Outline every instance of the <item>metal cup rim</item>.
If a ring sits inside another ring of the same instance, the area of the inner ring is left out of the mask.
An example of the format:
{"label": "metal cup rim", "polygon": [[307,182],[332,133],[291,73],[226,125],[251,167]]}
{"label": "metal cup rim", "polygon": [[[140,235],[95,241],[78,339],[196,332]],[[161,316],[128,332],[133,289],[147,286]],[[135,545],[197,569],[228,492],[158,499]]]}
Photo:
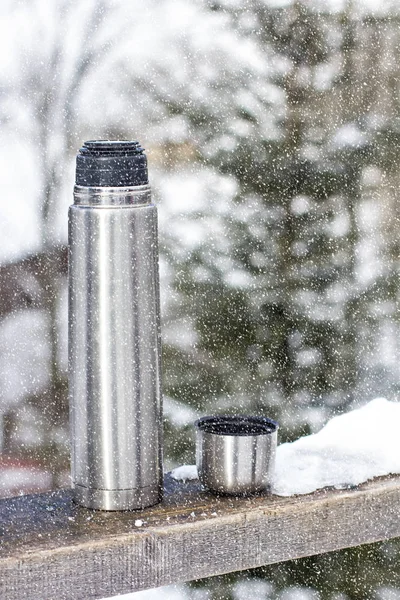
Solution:
{"label": "metal cup rim", "polygon": [[232,415],[224,415],[216,415],[204,416],[195,421],[194,425],[196,429],[207,434],[223,436],[244,437],[250,437],[273,434],[278,430],[279,424],[275,421],[267,417],[256,415],[244,415],[240,414]]}

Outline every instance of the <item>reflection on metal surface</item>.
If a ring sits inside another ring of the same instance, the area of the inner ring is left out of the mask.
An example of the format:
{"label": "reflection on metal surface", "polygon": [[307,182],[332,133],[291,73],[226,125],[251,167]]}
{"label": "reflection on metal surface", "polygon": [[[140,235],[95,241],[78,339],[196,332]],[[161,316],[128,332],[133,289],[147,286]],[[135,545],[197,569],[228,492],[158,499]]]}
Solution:
{"label": "reflection on metal surface", "polygon": [[274,472],[278,424],[271,420],[264,417],[238,416],[221,416],[202,417],[196,422],[197,446],[197,456],[196,460],[200,480],[205,487],[216,493],[245,495],[269,490]]}
{"label": "reflection on metal surface", "polygon": [[85,506],[107,510],[137,509],[160,501],[162,486],[162,437],[160,371],[160,344],[157,215],[156,207],[151,202],[149,185],[128,187],[95,188],[75,186],[75,203],[69,211],[69,373],[73,469],[73,478],[77,501]]}

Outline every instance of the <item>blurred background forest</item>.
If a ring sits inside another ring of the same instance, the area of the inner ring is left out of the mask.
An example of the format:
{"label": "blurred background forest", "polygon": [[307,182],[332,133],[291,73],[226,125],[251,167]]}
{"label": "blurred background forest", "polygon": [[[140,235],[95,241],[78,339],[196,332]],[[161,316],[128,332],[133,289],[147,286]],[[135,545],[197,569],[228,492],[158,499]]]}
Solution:
{"label": "blurred background forest", "polygon": [[[159,207],[166,448],[166,469],[195,459],[191,424],[197,415],[218,412],[263,413],[280,421],[282,442],[319,429],[330,416],[353,408],[380,394],[396,401],[400,383],[399,337],[400,153],[400,6],[393,0],[190,0],[131,0],[52,0],[3,0],[0,9],[2,60],[0,67],[0,168],[3,192],[0,214],[0,496],[69,485],[67,366],[67,207],[72,201],[75,153],[85,139],[138,139],[147,151],[154,194]],[[400,549],[394,542],[251,573],[260,589],[260,597],[293,599],[400,598],[399,575],[391,570]],[[220,578],[192,587],[192,598],[247,598],[230,578]]]}

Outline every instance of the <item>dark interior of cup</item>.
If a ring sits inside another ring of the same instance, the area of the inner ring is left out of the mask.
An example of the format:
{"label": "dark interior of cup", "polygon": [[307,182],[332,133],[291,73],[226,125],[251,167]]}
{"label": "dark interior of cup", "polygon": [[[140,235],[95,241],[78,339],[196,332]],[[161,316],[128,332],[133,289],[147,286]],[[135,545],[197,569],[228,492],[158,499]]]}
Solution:
{"label": "dark interior of cup", "polygon": [[272,433],[277,430],[278,424],[274,421],[265,417],[237,415],[232,416],[220,415],[203,417],[195,423],[196,427],[205,432],[220,435],[247,436],[256,435],[263,435]]}

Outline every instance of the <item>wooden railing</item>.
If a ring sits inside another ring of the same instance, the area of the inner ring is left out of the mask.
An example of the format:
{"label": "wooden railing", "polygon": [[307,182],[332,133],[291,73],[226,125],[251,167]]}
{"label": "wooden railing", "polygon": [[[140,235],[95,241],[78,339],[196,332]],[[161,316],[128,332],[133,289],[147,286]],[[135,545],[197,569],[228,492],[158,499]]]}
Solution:
{"label": "wooden railing", "polygon": [[73,504],[71,490],[0,500],[0,597],[9,600],[89,600],[246,569],[400,536],[400,476],[379,478],[350,490],[325,490],[299,497],[281,498],[268,495],[244,499],[213,496],[201,490],[198,483],[177,483],[167,474],[164,502],[158,506],[138,512],[110,513],[87,510]]}

